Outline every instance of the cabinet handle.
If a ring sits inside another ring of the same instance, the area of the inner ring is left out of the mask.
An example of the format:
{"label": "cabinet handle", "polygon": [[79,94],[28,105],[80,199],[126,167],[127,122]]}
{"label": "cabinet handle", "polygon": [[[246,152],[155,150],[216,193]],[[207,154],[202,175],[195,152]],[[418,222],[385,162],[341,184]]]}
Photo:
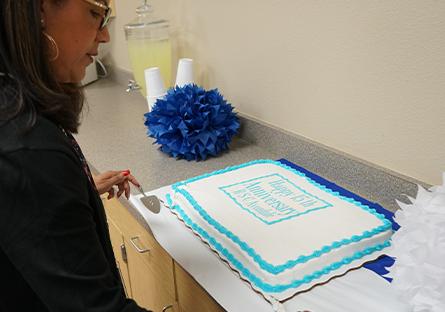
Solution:
{"label": "cabinet handle", "polygon": [[169,305],[165,307],[162,309],[162,312],[164,312],[168,310],[169,309],[173,308],[173,305]]}
{"label": "cabinet handle", "polygon": [[139,253],[145,253],[150,251],[150,249],[149,248],[141,249],[140,246],[139,248],[135,242],[137,240],[139,240],[139,236],[134,236],[136,237],[132,237],[131,236],[130,241],[133,246],[137,251]]}

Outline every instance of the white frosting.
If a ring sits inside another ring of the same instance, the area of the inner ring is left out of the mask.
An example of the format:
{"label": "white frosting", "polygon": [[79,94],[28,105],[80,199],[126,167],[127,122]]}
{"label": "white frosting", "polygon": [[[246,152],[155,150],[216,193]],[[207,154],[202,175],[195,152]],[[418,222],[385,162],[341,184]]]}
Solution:
{"label": "white frosting", "polygon": [[[325,246],[331,246],[336,241],[362,235],[366,231],[370,231],[382,225],[382,220],[356,203],[325,190],[305,176],[300,176],[294,171],[273,163],[258,163],[193,181],[179,186],[178,190],[186,191],[196,202],[194,203],[177,191],[173,196],[173,205],[178,205],[191,220],[219,243],[252,274],[265,283],[272,285],[285,285],[304,278],[311,274],[358,252],[387,241],[392,233],[390,229],[367,238],[361,237],[360,241],[351,243],[318,255],[313,255],[314,251],[321,250]],[[283,300],[316,284],[321,283],[382,255],[382,251],[377,251],[362,257],[301,285],[278,292],[268,292],[252,282],[254,288],[279,300]],[[272,273],[261,267],[259,262],[269,264],[269,267],[281,267],[303,256],[311,256],[310,260],[303,263],[299,262],[280,272]],[[232,236],[219,232],[217,228],[223,228],[229,231],[243,242],[261,258],[257,261],[242,248]],[[234,263],[227,259],[214,243],[210,242],[198,232],[201,237],[228,262],[231,267],[243,275]],[[207,221],[196,207],[196,204],[205,211]]]}

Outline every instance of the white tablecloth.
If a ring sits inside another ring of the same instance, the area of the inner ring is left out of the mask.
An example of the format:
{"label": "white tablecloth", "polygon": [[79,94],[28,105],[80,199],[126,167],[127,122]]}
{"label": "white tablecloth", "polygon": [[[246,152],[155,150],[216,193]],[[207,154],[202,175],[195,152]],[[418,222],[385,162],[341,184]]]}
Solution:
{"label": "white tablecloth", "polygon": [[[177,262],[223,307],[228,311],[234,312],[238,311],[273,312],[272,306],[261,296],[253,291],[246,282],[244,282],[226,265],[196,236],[166,208],[161,208],[160,214],[154,214],[147,210],[139,199],[141,195],[130,197],[130,202],[144,218],[149,225],[156,239],[160,244],[171,256]],[[346,275],[332,280],[326,284],[314,288],[310,291],[296,296],[284,303],[285,310],[294,312],[298,311],[325,312],[406,312],[410,311],[407,305],[399,301],[389,283],[375,273],[364,268],[346,273]],[[171,187],[165,187],[148,193],[155,195],[165,201],[165,195]]]}

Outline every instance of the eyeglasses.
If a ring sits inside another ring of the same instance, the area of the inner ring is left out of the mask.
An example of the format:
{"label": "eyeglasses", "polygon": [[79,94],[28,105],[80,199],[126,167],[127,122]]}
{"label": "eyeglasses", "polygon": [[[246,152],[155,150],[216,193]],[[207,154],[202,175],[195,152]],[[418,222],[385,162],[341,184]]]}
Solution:
{"label": "eyeglasses", "polygon": [[105,10],[102,21],[99,27],[99,30],[103,30],[108,24],[109,23],[112,11],[111,7],[108,6],[100,2],[93,0],[83,0],[93,5]]}

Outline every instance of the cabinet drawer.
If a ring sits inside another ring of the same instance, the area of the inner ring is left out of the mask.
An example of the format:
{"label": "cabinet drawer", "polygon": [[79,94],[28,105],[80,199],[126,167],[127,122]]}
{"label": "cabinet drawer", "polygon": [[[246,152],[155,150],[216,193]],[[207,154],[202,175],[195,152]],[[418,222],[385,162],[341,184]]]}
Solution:
{"label": "cabinet drawer", "polygon": [[226,310],[220,306],[193,278],[183,269],[175,261],[174,263],[176,281],[178,301],[180,306],[181,312],[195,312],[199,311],[212,312],[222,312]]}
{"label": "cabinet drawer", "polygon": [[[127,252],[137,254],[140,261],[139,265],[143,266],[145,270],[149,270],[157,281],[157,286],[160,286],[165,289],[175,298],[174,280],[173,261],[168,254],[143,227],[138,224],[136,224],[133,229],[125,239],[126,240]],[[129,258],[129,264],[130,270],[132,265],[130,257]]]}
{"label": "cabinet drawer", "polygon": [[170,312],[174,311],[179,312],[178,303],[177,305],[173,281],[169,286],[162,278],[162,273],[154,271],[152,266],[147,263],[143,256],[136,249],[129,247],[127,253],[129,266],[128,265],[132,288],[132,296],[139,305],[145,308],[156,312],[164,310]]}

